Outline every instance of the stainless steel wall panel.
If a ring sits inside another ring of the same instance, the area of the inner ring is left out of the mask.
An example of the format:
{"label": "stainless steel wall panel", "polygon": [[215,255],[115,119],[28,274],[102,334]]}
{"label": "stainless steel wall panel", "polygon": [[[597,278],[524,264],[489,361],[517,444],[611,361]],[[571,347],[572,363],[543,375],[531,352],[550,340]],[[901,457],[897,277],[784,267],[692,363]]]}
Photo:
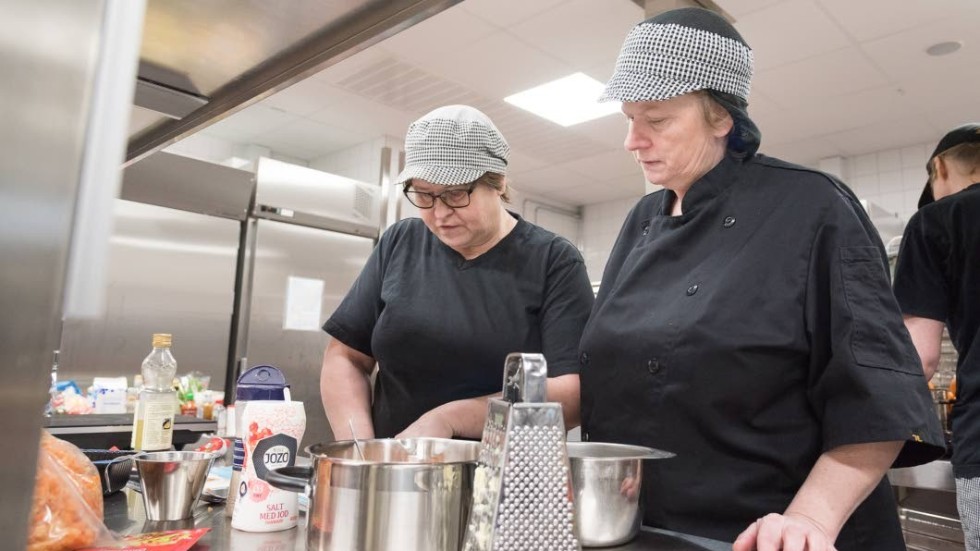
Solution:
{"label": "stainless steel wall panel", "polygon": [[[258,220],[257,224],[255,256],[246,354],[249,366],[270,364],[282,369],[291,388],[293,399],[305,402],[307,429],[302,445],[327,441],[333,438],[322,407],[319,389],[319,377],[323,351],[329,337],[318,327],[337,307],[362,269],[374,246],[371,239],[330,232],[268,220]],[[320,303],[320,313],[315,324],[303,330],[284,328],[289,277],[297,277],[323,281],[323,290]]]}
{"label": "stainless steel wall panel", "polygon": [[0,407],[5,447],[14,453],[0,454],[0,487],[6,499],[0,500],[0,528],[4,549],[23,549],[26,543],[39,435],[53,349],[57,347],[62,295],[70,236],[85,144],[83,139],[90,110],[105,8],[104,2],[14,0],[4,2],[0,30],[3,41],[0,70],[5,77],[0,80],[0,133],[0,204],[3,210],[0,222],[0,306],[5,314],[0,321]]}
{"label": "stainless steel wall panel", "polygon": [[126,376],[130,379],[140,372],[141,361],[149,351],[152,332],[168,332],[174,335],[173,351],[178,363],[178,375],[197,370],[211,376],[211,389],[224,390],[239,234],[239,222],[135,202],[119,200],[114,211],[115,229],[111,242],[106,314],[96,319],[66,320],[63,329],[60,378],[74,378],[86,386],[94,376]]}

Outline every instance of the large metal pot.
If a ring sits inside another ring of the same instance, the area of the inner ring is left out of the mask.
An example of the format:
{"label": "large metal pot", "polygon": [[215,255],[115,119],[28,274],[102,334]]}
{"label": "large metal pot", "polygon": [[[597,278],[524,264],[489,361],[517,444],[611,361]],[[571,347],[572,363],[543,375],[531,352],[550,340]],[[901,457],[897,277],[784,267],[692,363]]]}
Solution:
{"label": "large metal pot", "polygon": [[346,441],[315,445],[306,449],[312,460],[312,467],[287,467],[270,472],[265,480],[278,488],[302,492],[310,489],[306,549],[328,551],[401,551],[407,549],[458,551],[461,544],[471,503],[472,485],[480,443],[432,438],[419,438]]}

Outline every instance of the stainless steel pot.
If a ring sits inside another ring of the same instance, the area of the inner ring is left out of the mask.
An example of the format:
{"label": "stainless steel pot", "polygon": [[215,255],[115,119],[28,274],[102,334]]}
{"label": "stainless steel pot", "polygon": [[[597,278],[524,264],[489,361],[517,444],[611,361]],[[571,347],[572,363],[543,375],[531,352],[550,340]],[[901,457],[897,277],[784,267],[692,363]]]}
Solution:
{"label": "stainless steel pot", "polygon": [[480,446],[478,442],[430,438],[358,440],[359,453],[353,440],[310,446],[307,450],[312,460],[312,467],[287,467],[270,472],[265,480],[277,488],[301,492],[310,490],[306,549],[328,551],[401,551],[407,549],[456,551],[460,548],[470,508],[473,478]]}
{"label": "stainless steel pot", "polygon": [[622,544],[634,538],[638,533],[643,517],[640,497],[642,485],[642,460],[674,457],[674,454],[640,446],[591,442],[567,442],[567,448],[574,492],[574,511],[577,534],[582,547],[604,547]]}

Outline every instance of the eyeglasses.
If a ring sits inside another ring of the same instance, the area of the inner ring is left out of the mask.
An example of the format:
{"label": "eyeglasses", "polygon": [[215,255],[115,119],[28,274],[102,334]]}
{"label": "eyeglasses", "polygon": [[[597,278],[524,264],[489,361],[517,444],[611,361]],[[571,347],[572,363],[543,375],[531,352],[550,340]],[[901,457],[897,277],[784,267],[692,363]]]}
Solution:
{"label": "eyeglasses", "polygon": [[434,207],[436,199],[440,200],[446,205],[451,208],[461,208],[470,205],[470,197],[477,185],[472,183],[468,188],[453,188],[437,194],[407,189],[404,190],[404,194],[411,204],[421,209],[429,209]]}

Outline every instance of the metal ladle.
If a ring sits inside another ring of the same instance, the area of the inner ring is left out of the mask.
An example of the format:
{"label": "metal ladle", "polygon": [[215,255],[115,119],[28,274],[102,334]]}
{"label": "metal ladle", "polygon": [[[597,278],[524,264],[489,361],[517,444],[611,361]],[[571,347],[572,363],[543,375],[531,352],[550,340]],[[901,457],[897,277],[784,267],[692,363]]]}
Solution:
{"label": "metal ladle", "polygon": [[351,436],[353,440],[355,448],[362,461],[366,459],[365,458],[356,435],[351,417],[348,420],[348,424],[351,432]]}

